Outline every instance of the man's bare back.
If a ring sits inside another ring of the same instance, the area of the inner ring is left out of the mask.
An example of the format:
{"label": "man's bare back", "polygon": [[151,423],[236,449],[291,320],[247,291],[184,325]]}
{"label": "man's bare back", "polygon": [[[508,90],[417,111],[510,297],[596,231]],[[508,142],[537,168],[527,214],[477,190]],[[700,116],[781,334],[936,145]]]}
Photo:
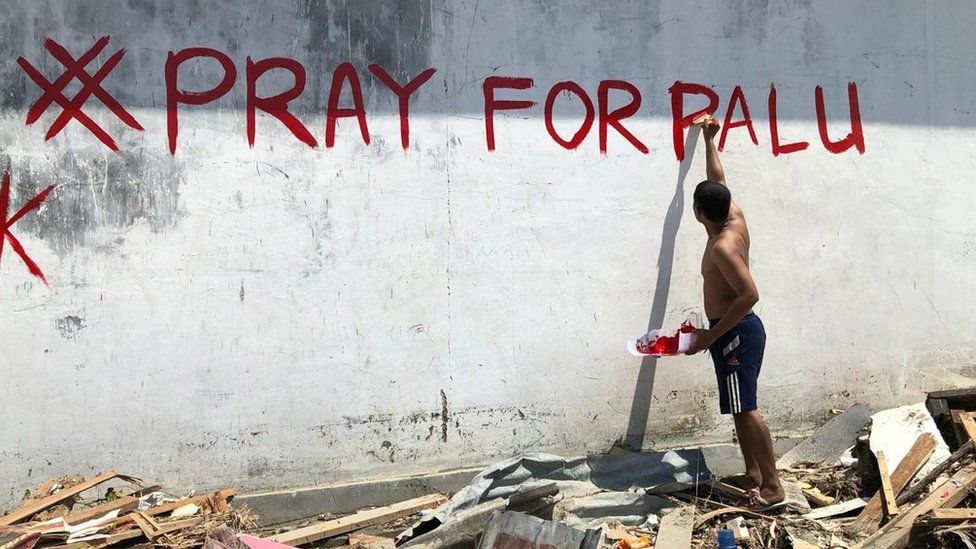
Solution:
{"label": "man's bare back", "polygon": [[740,257],[748,267],[749,261],[749,247],[750,243],[748,230],[742,209],[732,201],[727,222],[718,234],[709,235],[703,254],[701,266],[701,273],[703,277],[703,285],[704,305],[706,316],[711,319],[717,319],[723,317],[731,304],[738,295],[730,285],[713,258],[713,248],[717,246],[727,250]]}

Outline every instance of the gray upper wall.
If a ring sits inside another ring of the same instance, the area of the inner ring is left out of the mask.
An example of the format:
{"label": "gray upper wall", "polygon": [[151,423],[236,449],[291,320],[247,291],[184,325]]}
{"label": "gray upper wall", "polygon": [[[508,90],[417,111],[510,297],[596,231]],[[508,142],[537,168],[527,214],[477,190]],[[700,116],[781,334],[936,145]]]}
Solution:
{"label": "gray upper wall", "polygon": [[[347,60],[359,69],[369,111],[394,112],[396,100],[365,68],[370,63],[380,63],[402,82],[430,66],[439,70],[411,104],[412,113],[483,114],[481,83],[489,74],[534,77],[537,89],[518,94],[542,102],[550,85],[561,80],[577,80],[596,99],[596,84],[600,79],[617,78],[635,83],[644,95],[643,115],[670,116],[667,89],[677,79],[713,85],[726,102],[731,86],[742,84],[755,118],[765,118],[768,83],[778,84],[781,119],[813,119],[813,86],[820,84],[827,88],[829,113],[846,116],[845,88],[848,81],[858,82],[864,121],[970,127],[976,120],[976,63],[971,54],[976,42],[971,26],[976,10],[972,2],[748,0],[713,2],[505,0],[405,0],[387,1],[251,0],[236,2],[220,0],[125,0],[15,0],[6,2],[0,25],[2,62],[0,66],[0,108],[23,110],[41,93],[15,62],[22,55],[53,80],[63,69],[43,49],[43,38],[52,37],[78,57],[101,35],[111,35],[111,43],[95,65],[123,46],[129,52],[103,85],[126,106],[164,107],[163,69],[168,51],[204,45],[226,52],[237,64],[239,79],[230,93],[210,108],[244,108],[246,57],[288,56],[303,62],[309,74],[305,93],[292,106],[297,113],[324,112],[333,68]],[[220,76],[214,62],[197,62],[180,73],[184,89],[208,89]],[[258,92],[267,95],[290,85],[290,76],[279,71],[263,76]],[[575,113],[578,107],[565,100],[559,108]],[[541,105],[524,115],[541,115]]]}

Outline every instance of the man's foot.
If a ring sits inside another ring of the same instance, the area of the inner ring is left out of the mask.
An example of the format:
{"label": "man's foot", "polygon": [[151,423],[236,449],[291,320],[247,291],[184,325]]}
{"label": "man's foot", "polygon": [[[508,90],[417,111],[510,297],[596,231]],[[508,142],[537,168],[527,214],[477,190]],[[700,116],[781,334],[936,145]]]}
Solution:
{"label": "man's foot", "polygon": [[756,477],[746,473],[743,474],[726,477],[720,480],[724,483],[731,485],[744,490],[749,490],[761,486],[762,481],[761,477]]}
{"label": "man's foot", "polygon": [[758,512],[768,511],[778,509],[786,505],[786,493],[783,485],[778,483],[776,487],[769,487],[765,486],[750,490],[749,497],[749,507]]}

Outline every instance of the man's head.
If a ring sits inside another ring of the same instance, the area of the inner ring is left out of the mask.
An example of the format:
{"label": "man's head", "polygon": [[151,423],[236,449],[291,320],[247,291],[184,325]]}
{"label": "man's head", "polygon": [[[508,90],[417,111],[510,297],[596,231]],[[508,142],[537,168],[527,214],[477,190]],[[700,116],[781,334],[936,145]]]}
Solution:
{"label": "man's head", "polygon": [[693,196],[695,216],[701,222],[724,223],[728,217],[731,201],[731,194],[726,186],[711,180],[705,180],[697,185]]}

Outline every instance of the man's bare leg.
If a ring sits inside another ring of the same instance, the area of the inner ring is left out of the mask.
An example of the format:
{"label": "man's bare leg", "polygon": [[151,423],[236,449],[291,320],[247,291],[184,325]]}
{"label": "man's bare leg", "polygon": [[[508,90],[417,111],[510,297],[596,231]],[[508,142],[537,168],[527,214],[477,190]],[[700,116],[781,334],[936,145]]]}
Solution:
{"label": "man's bare leg", "polygon": [[744,448],[749,447],[748,454],[755,460],[761,476],[760,493],[763,499],[770,504],[777,503],[785,499],[785,491],[779,480],[771,439],[768,428],[757,410],[734,414],[737,431],[743,450],[744,455],[748,455]]}
{"label": "man's bare leg", "polygon": [[745,474],[732,477],[730,480],[739,487],[747,490],[761,486],[763,478],[759,463],[753,450],[754,445],[747,443],[748,438],[747,428],[741,414],[735,414],[733,417],[735,425],[738,443],[745,463]]}

